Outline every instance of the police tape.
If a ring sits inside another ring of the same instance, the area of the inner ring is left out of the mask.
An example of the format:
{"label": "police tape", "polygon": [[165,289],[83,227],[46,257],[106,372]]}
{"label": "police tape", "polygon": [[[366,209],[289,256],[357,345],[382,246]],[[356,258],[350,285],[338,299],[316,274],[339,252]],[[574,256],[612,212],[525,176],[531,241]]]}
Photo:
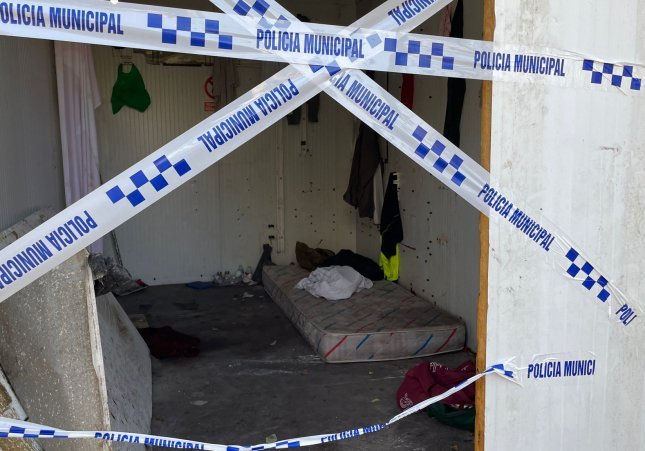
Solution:
{"label": "police tape", "polygon": [[[642,306],[630,300],[594,265],[579,250],[565,234],[546,220],[538,220],[523,207],[512,201],[511,195],[491,186],[490,174],[483,168],[370,78],[358,70],[350,69],[340,72],[330,70],[332,89],[323,84],[319,87],[414,161],[480,211],[490,217],[507,221],[532,241],[542,251],[546,252],[556,268],[572,281],[581,286],[602,305],[606,305],[609,315],[625,326],[630,325],[642,312]],[[238,9],[239,0],[211,0],[215,5],[235,18],[241,26],[253,27],[246,21],[236,18],[236,14],[253,18],[258,24],[265,20],[280,17],[297,24],[299,20],[274,0],[265,0],[266,9],[262,12]],[[363,24],[370,27],[378,18],[378,14],[371,14],[362,19]]]}
{"label": "police tape", "polygon": [[352,429],[337,433],[325,434],[296,438],[251,446],[222,445],[154,435],[125,432],[101,431],[68,431],[38,424],[6,418],[0,418],[0,438],[53,439],[95,439],[111,442],[130,443],[169,448],[223,451],[236,451],[296,448],[346,440],[378,432],[386,429],[393,424],[448,397],[472,384],[478,380],[489,375],[495,374],[509,381],[520,384],[517,378],[517,369],[509,362],[490,366],[483,372],[475,375],[443,393],[420,403],[395,416],[386,423]]}
{"label": "police tape", "polygon": [[[383,11],[380,21],[350,28],[312,23],[302,24],[291,16],[271,15],[271,1],[237,1],[232,10],[245,25],[240,28],[224,14],[124,3],[114,5],[98,0],[34,0],[21,2],[0,1],[0,34],[14,36],[88,43],[93,44],[266,61],[285,61],[296,64],[330,65],[336,67],[499,81],[547,83],[567,87],[589,87],[606,90],[611,89],[628,94],[642,94],[643,64],[611,62],[575,52],[508,45],[472,40],[404,33],[397,28],[407,23],[428,7],[448,3],[434,0],[406,0]],[[260,20],[249,20],[248,15],[259,14]]]}
{"label": "police tape", "polygon": [[[642,308],[625,297],[561,232],[541,224],[512,202],[509,195],[490,185],[490,174],[362,73],[354,70],[341,71],[339,67],[329,63],[325,65],[290,66],[225,109],[186,133],[38,228],[0,252],[0,301],[5,299],[79,250],[105,234],[209,166],[313,96],[324,86],[328,93],[454,191],[485,214],[507,220],[546,252],[556,256],[557,265],[602,303],[627,327],[641,314]],[[387,13],[398,3],[390,0],[358,23],[363,26],[387,24]],[[437,3],[399,26],[402,31],[417,25],[443,4]],[[255,21],[266,19],[268,8],[285,11],[274,2],[263,1],[267,8],[263,13],[253,10]],[[250,10],[236,13],[249,15]]]}
{"label": "police tape", "polygon": [[[0,302],[4,300],[169,193],[224,157],[317,94],[321,83],[330,81],[331,69],[323,70],[316,66],[289,66],[213,115],[131,167],[27,234],[0,251]],[[400,26],[404,30],[413,29],[446,4],[450,0],[438,0]],[[366,17],[373,23],[382,22],[387,16],[387,11],[410,0],[388,0]],[[394,116],[384,104],[378,113],[384,118]]]}

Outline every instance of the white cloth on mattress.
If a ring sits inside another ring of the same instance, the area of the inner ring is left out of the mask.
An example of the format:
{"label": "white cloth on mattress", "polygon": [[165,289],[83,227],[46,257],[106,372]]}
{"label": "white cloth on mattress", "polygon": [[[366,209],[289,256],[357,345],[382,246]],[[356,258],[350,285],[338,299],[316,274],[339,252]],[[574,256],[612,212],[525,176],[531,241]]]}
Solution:
{"label": "white cloth on mattress", "polygon": [[364,277],[354,269],[348,266],[332,266],[315,269],[307,278],[300,280],[296,286],[296,288],[305,290],[315,297],[321,297],[330,300],[340,300],[350,298],[354,293],[362,290],[371,288],[373,285],[372,281]]}

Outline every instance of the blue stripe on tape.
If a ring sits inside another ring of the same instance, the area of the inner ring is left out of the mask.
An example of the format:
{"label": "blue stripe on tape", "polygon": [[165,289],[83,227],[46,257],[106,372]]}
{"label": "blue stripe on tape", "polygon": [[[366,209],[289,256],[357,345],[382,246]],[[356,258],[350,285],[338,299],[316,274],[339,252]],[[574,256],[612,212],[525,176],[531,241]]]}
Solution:
{"label": "blue stripe on tape", "polygon": [[[440,61],[441,65],[441,69],[450,71],[454,70],[455,57],[444,55],[444,44],[435,42],[431,43],[431,48],[430,53],[423,53],[420,40],[409,40],[406,45],[403,44],[399,45],[398,39],[390,38],[385,38],[383,50],[394,54],[394,64],[401,67],[416,66],[423,68],[431,68],[433,57]],[[368,42],[373,36],[368,37]]]}
{"label": "blue stripe on tape", "polygon": [[250,10],[252,8],[243,0],[241,0],[235,5],[234,10],[238,15],[246,16]]}
{"label": "blue stripe on tape", "polygon": [[454,173],[450,178],[451,182],[458,186],[462,185],[466,179],[465,174],[460,171],[461,167],[464,162],[464,160],[455,153],[449,160],[441,157],[446,149],[446,145],[437,139],[430,148],[423,142],[429,133],[426,130],[419,126],[418,126],[411,135],[420,142],[415,152],[416,155],[422,159],[426,159],[431,150],[438,157],[431,166],[440,173],[444,173],[448,167],[453,168]]}
{"label": "blue stripe on tape", "polygon": [[148,13],[147,20],[147,27],[153,29],[160,29],[162,43],[176,45],[178,41],[178,32],[181,32],[190,38],[190,46],[203,48],[207,46],[208,42],[208,36],[213,36],[217,41],[217,47],[221,49],[231,50],[233,46],[233,39],[231,35],[220,35],[220,25],[218,20],[206,19],[203,21],[194,21],[191,17],[179,16],[173,22],[169,17],[164,27],[164,16],[156,13]]}
{"label": "blue stripe on tape", "polygon": [[609,299],[610,295],[609,291],[606,288],[608,284],[608,280],[603,276],[588,262],[583,258],[577,250],[571,247],[565,256],[569,262],[569,266],[566,271],[570,277],[575,278],[582,272],[585,276],[583,276],[582,286],[589,291],[595,290],[596,297],[604,303]]}
{"label": "blue stripe on tape", "polygon": [[[20,426],[12,424],[13,420],[0,417],[0,424],[4,424],[4,427],[0,426],[0,438],[14,437],[35,438],[68,438],[79,439],[101,438],[106,441],[115,442],[137,439],[141,443],[145,442],[160,447],[204,449],[226,449],[226,451],[241,451],[246,449],[259,450],[282,448],[295,448],[329,442],[346,440],[386,429],[388,425],[418,411],[413,408],[398,415],[389,421],[387,425],[381,424],[344,431],[340,433],[304,437],[281,441],[276,443],[247,446],[219,445],[165,437],[161,437],[144,434],[113,432],[75,432],[71,433],[50,428],[40,429],[39,425],[27,424],[30,431],[39,431],[38,434],[27,432],[24,422],[20,422]],[[500,364],[490,367],[484,372],[459,384],[456,388],[467,386],[483,375],[498,372],[510,378],[514,378],[514,372]]]}
{"label": "blue stripe on tape", "polygon": [[[149,168],[149,172],[159,173],[150,179],[142,170],[138,171],[129,178],[134,188],[127,189],[117,185],[107,191],[106,194],[112,203],[117,204],[126,197],[132,206],[135,207],[141,204],[146,200],[143,194],[140,190],[149,184],[158,192],[169,186],[169,182],[162,174],[172,168],[181,178],[192,170],[185,158],[173,165],[166,156],[163,156],[153,162],[153,165]],[[124,194],[129,190],[129,194]]]}
{"label": "blue stripe on tape", "polygon": [[604,77],[608,79],[611,85],[619,88],[623,88],[623,82],[625,82],[625,87],[635,91],[640,91],[642,86],[642,79],[635,77],[633,71],[633,66],[629,65],[622,66],[615,64],[598,62],[588,59],[584,59],[582,67],[583,71],[591,72],[590,84],[602,85]]}

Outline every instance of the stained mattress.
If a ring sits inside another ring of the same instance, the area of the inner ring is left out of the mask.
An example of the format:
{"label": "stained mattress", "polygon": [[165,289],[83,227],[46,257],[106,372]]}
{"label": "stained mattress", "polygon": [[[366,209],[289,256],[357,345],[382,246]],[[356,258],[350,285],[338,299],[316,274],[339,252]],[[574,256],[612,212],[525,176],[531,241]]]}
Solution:
{"label": "stained mattress", "polygon": [[318,354],[327,362],[334,363],[390,360],[421,357],[460,350],[464,347],[466,332],[465,324],[458,318],[438,308],[432,303],[416,296],[394,283],[386,281],[375,282],[373,288],[354,294],[349,300],[331,301],[314,297],[307,292],[294,288],[298,281],[308,276],[309,272],[293,265],[289,266],[265,266],[263,273],[263,281],[266,292],[276,302]]}

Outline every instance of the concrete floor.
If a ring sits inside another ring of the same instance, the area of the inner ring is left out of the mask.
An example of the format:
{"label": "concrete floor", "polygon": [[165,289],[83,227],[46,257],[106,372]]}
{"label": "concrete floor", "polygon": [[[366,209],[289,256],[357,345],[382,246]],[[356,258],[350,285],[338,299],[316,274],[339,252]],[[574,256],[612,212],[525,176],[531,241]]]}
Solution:
{"label": "concrete floor", "polygon": [[[194,358],[153,360],[153,434],[231,445],[246,445],[262,443],[273,434],[280,440],[302,436],[332,433],[385,422],[399,412],[394,396],[407,370],[422,359],[351,364],[324,364],[261,287],[215,288],[199,291],[175,285],[154,287],[120,299],[127,313],[144,313],[151,327],[170,326],[179,331],[199,337],[202,342],[200,357]],[[422,412],[401,421],[388,430],[342,442],[320,445],[319,450],[473,450],[473,434],[440,424]],[[470,358],[468,353],[454,353],[431,358],[441,363],[457,365]],[[244,292],[252,294],[252,298],[243,298]]]}

